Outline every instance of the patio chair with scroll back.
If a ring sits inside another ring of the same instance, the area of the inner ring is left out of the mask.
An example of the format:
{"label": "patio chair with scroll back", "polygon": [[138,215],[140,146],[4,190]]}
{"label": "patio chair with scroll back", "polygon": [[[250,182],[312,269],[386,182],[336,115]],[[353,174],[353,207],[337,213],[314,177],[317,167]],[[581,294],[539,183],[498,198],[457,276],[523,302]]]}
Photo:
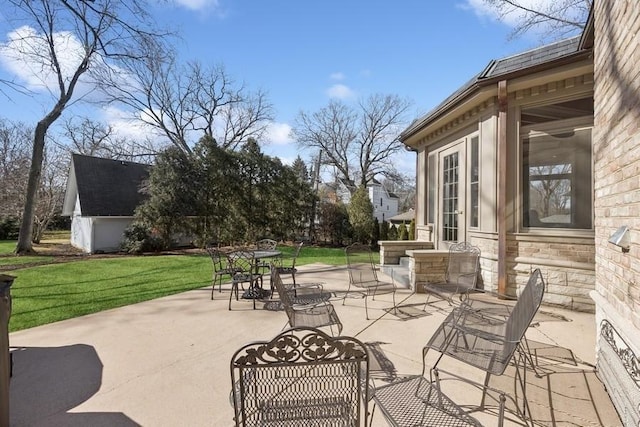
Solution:
{"label": "patio chair with scroll back", "polygon": [[294,289],[296,286],[296,272],[297,274],[296,262],[302,248],[304,242],[300,242],[295,246],[294,250],[290,256],[282,256],[275,259],[273,263],[272,268],[276,268],[280,275],[290,275],[292,279]]}
{"label": "patio chair with scroll back", "polygon": [[244,427],[263,426],[267,427],[310,426],[367,426],[369,361],[369,355],[363,343],[352,337],[331,337],[319,330],[312,328],[293,328],[282,332],[270,341],[261,341],[245,345],[235,352],[230,363],[235,425]]}
{"label": "patio chair with scroll back", "polygon": [[[507,400],[511,401],[518,417],[527,422],[527,418],[533,423],[526,395],[526,384],[527,364],[536,371],[525,338],[525,334],[541,304],[545,286],[540,270],[536,268],[533,272],[508,317],[495,317],[464,302],[453,308],[423,348],[423,367],[421,375],[411,377],[374,389],[374,400],[392,425],[426,426],[431,425],[480,425],[475,419],[442,393],[441,383],[446,380],[460,381],[482,391],[481,403],[473,411],[484,411],[487,396],[496,399],[499,405],[498,426],[503,424]],[[486,373],[483,385],[469,378],[438,367],[445,355]],[[489,386],[490,375],[503,375],[509,365],[515,366],[513,386],[520,387],[522,393],[496,389]],[[426,377],[427,365],[427,354],[431,349],[439,354],[429,371],[429,378]],[[519,395],[522,399],[522,409],[516,401]],[[449,376],[444,379],[440,378],[440,372]]]}
{"label": "patio chair with scroll back", "polygon": [[369,296],[373,301],[376,296],[384,294],[392,294],[393,304],[394,309],[396,305],[395,298],[396,286],[394,282],[387,282],[379,280],[376,267],[374,265],[372,252],[370,247],[366,245],[355,243],[345,248],[349,281],[348,288],[343,299],[343,304],[350,293],[358,293],[364,297],[365,311],[366,319],[369,320],[367,300]]}
{"label": "patio chair with scroll back", "polygon": [[[256,300],[268,296],[268,291],[263,291],[263,274],[257,271],[255,257],[253,251],[240,249],[229,253],[228,256],[234,271],[231,277],[232,286],[229,298],[229,310],[231,310],[232,297],[234,296],[238,302],[240,289],[243,289],[242,299],[253,299],[253,309],[256,309]],[[242,285],[248,284],[248,288],[245,290]]]}
{"label": "patio chair with scroll back", "polygon": [[[272,239],[262,239],[256,242],[256,249],[259,251],[273,251],[277,249],[277,241]],[[257,260],[257,267],[259,272],[264,274],[269,271],[270,263],[267,261]]]}
{"label": "patio chair with scroll back", "polygon": [[230,261],[226,252],[214,246],[209,245],[205,248],[211,259],[213,268],[212,279],[212,288],[211,299],[214,300],[214,290],[217,283],[220,293],[221,291],[221,287],[224,276],[229,276],[230,279],[237,270],[238,269],[234,269]]}
{"label": "patio chair with scroll back", "polygon": [[479,272],[479,264],[480,252],[479,248],[467,242],[458,242],[450,245],[444,280],[439,282],[432,282],[421,285],[427,296],[423,309],[425,310],[431,295],[435,295],[441,299],[447,301],[451,305],[455,305],[454,296],[460,296],[471,290],[476,290]]}

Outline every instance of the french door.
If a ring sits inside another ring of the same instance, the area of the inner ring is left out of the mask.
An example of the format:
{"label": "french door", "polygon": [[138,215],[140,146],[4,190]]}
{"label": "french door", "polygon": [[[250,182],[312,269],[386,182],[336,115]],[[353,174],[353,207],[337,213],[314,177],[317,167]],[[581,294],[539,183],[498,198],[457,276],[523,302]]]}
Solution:
{"label": "french door", "polygon": [[466,192],[465,144],[462,142],[440,152],[438,164],[439,184],[439,208],[438,248],[447,250],[450,244],[466,240],[466,222],[464,212],[466,201]]}

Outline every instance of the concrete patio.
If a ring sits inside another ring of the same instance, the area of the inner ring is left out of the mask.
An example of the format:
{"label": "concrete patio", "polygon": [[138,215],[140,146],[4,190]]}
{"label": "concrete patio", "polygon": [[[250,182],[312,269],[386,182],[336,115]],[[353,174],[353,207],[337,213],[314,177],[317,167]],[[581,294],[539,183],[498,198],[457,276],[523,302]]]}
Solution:
{"label": "concrete patio", "polygon": [[[285,312],[275,310],[272,302],[254,311],[250,301],[233,302],[233,311],[227,310],[228,286],[211,301],[209,287],[14,333],[9,336],[15,362],[11,386],[11,426],[231,426],[233,413],[229,398],[231,387],[229,361],[235,350],[249,341],[268,339],[280,332],[286,322]],[[595,363],[595,321],[593,315],[543,306],[526,336],[540,357],[539,365],[544,372],[542,379],[528,374],[527,394],[537,426],[621,426],[621,422],[593,367]],[[370,304],[372,320],[366,321],[362,298],[348,298],[344,306],[341,301],[347,282],[347,268],[313,264],[300,267],[298,282],[320,283],[335,295],[333,303],[344,325],[343,335],[353,336],[370,345],[372,359],[371,377],[378,386],[396,378],[420,373],[422,367],[421,348],[445,316],[446,311],[431,307],[422,312],[425,296],[401,288],[395,296],[400,311],[386,311],[391,305],[391,295],[384,295]],[[468,408],[479,403],[479,393],[455,381],[446,381],[444,391],[456,402]],[[442,366],[463,375],[482,380],[481,372],[446,360]],[[496,425],[495,407],[491,401],[486,412],[472,414],[486,425]],[[512,371],[494,378],[490,385],[507,389],[513,388]],[[375,410],[373,426],[388,425],[379,410]]]}

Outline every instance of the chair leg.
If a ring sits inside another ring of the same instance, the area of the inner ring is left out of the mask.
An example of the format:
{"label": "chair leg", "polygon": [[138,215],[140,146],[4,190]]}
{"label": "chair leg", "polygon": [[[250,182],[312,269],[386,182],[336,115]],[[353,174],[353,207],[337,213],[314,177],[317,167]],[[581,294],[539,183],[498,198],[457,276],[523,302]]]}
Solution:
{"label": "chair leg", "polygon": [[231,304],[232,298],[235,292],[236,301],[238,301],[238,283],[236,283],[232,282],[231,293],[230,291],[229,300],[229,308],[227,309],[231,310]]}
{"label": "chair leg", "polygon": [[368,313],[368,309],[367,300],[368,296],[366,294],[364,298],[365,310],[365,314],[366,320],[369,320]]}

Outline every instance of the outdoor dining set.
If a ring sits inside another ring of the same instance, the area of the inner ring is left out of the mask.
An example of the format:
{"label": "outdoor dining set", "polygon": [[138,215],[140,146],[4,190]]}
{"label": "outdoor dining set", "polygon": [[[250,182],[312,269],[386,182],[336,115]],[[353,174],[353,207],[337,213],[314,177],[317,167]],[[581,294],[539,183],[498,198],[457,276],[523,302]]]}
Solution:
{"label": "outdoor dining set", "polygon": [[[516,419],[518,424],[534,425],[525,388],[529,371],[538,376],[536,361],[530,350],[525,334],[541,304],[545,286],[540,270],[535,269],[514,304],[505,304],[494,299],[475,298],[488,292],[478,288],[480,250],[466,242],[450,245],[447,269],[443,282],[424,284],[425,302],[423,309],[432,306],[444,311],[445,318],[422,348],[422,371],[377,386],[370,376],[372,350],[357,338],[341,335],[343,326],[332,302],[355,294],[364,300],[365,316],[369,321],[368,299],[390,293],[392,304],[387,313],[396,309],[396,284],[380,280],[369,246],[355,244],[345,248],[348,276],[348,288],[340,298],[324,290],[321,284],[301,284],[296,282],[296,262],[303,244],[297,244],[291,256],[285,257],[273,241],[265,240],[253,247],[223,251],[217,248],[208,248],[214,264],[212,298],[217,284],[219,293],[224,277],[231,277],[230,310],[234,296],[253,299],[253,309],[257,300],[275,301],[288,318],[285,327],[275,338],[248,344],[237,350],[231,358],[231,401],[234,408],[234,421],[236,426],[292,426],[296,425],[343,426],[370,425],[377,408],[391,426],[482,425],[473,412],[482,412],[489,400],[493,400],[498,425],[503,425],[509,411],[510,420]],[[442,378],[466,384],[481,392],[481,402],[473,409],[460,405],[443,391]],[[448,357],[485,375],[484,381],[478,381],[439,365]],[[498,389],[490,385],[490,376],[502,376],[512,366],[514,390]],[[270,290],[263,289],[265,276],[269,278]],[[291,283],[284,283],[282,275],[292,275]]]}

